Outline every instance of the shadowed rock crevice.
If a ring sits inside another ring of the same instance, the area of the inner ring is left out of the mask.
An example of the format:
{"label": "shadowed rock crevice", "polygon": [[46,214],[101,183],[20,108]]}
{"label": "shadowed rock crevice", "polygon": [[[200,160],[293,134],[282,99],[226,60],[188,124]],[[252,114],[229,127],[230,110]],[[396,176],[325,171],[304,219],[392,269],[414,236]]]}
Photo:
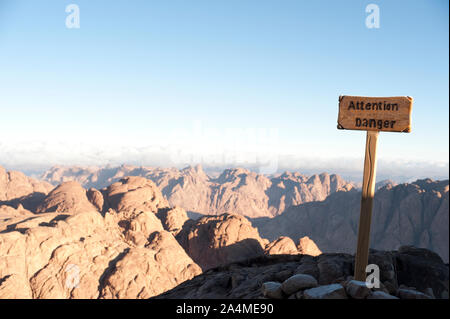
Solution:
{"label": "shadowed rock crevice", "polygon": [[101,294],[103,289],[105,288],[108,277],[111,276],[116,267],[116,264],[125,257],[128,252],[129,252],[130,248],[126,248],[113,259],[109,262],[107,267],[101,275],[99,279],[99,283],[98,287],[99,297]]}
{"label": "shadowed rock crevice", "polygon": [[37,208],[41,202],[45,199],[46,195],[45,193],[39,192],[34,192],[30,194],[28,194],[28,195],[16,198],[5,201],[0,201],[0,206],[5,205],[10,206],[15,208],[19,208],[21,206],[25,209],[32,211],[36,211]]}

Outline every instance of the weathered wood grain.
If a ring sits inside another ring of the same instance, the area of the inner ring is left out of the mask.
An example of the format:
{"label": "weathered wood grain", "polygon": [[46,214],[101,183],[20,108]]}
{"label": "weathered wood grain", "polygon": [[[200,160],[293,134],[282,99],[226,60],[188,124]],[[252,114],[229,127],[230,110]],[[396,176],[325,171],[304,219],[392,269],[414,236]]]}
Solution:
{"label": "weathered wood grain", "polygon": [[364,168],[361,206],[358,233],[357,249],[355,257],[355,280],[364,281],[366,280],[366,267],[368,262],[368,258],[370,241],[370,231],[374,194],[375,190],[376,172],[376,161],[377,145],[379,132],[367,131],[366,144]]}
{"label": "weathered wood grain", "polygon": [[411,117],[413,100],[410,96],[388,97],[374,97],[348,96],[342,95],[339,99],[338,129],[377,131],[404,132],[411,132]]}

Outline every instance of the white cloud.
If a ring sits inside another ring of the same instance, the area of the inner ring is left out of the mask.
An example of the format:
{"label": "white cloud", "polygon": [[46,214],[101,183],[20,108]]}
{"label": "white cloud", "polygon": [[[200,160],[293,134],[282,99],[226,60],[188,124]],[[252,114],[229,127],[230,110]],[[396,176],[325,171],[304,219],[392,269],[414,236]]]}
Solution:
{"label": "white cloud", "polygon": [[[4,166],[9,169],[15,169],[27,172],[36,172],[45,170],[54,165],[66,165],[97,166],[129,164],[134,165],[170,167],[174,166],[179,168],[189,165],[201,164],[206,167],[220,169],[236,166],[245,167],[268,174],[289,170],[293,170],[308,174],[324,172],[337,173],[350,180],[361,181],[363,166],[363,158],[349,157],[327,157],[304,154],[287,154],[280,151],[274,133],[273,140],[261,138],[265,134],[270,137],[267,132],[262,132],[260,136],[255,132],[246,134],[237,131],[227,136],[217,136],[213,134],[205,134],[204,138],[197,136],[196,143],[192,143],[192,137],[187,134],[178,139],[181,135],[170,136],[165,140],[171,142],[165,145],[141,141],[131,141],[127,139],[101,142],[89,140],[84,143],[75,140],[53,139],[44,142],[40,140],[31,141],[17,140],[12,143],[0,142],[0,165]],[[389,178],[399,182],[408,181],[428,177],[436,179],[447,179],[449,174],[449,163],[445,161],[428,162],[424,161],[388,160],[380,158],[378,162],[377,175],[378,180]]]}

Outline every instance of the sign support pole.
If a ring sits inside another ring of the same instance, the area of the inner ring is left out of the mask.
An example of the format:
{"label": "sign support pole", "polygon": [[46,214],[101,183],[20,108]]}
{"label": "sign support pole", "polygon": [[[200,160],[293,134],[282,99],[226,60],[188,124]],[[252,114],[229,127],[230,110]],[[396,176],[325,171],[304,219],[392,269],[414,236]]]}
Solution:
{"label": "sign support pole", "polygon": [[370,230],[376,177],[376,154],[379,131],[367,131],[363,179],[362,194],[360,215],[358,232],[357,249],[355,257],[355,271],[354,276],[355,280],[362,281],[366,281],[366,269],[368,262],[370,235]]}

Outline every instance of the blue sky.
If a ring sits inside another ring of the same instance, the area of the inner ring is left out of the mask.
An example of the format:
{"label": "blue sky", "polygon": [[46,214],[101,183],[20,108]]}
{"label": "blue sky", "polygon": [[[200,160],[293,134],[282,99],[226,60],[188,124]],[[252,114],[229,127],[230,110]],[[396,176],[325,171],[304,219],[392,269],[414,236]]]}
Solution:
{"label": "blue sky", "polygon": [[[280,168],[329,170],[361,170],[365,139],[365,132],[336,130],[338,95],[398,96],[407,95],[414,97],[413,132],[409,134],[382,133],[379,142],[379,169],[407,169],[401,174],[448,176],[449,138],[448,1],[428,0],[400,1],[287,1],[246,0],[210,1],[103,1],[99,0],[45,1],[0,0],[0,166],[25,169],[43,168],[56,164],[100,165],[126,163],[149,165],[176,165],[196,161],[208,166],[212,154],[228,154],[233,150],[237,153],[256,144],[260,147],[248,153],[250,157],[278,156]],[[372,2],[380,7],[380,29],[370,29],[365,26],[366,6]],[[65,7],[72,2],[80,7],[80,29],[67,29]],[[173,149],[202,156],[186,157],[178,161]],[[252,135],[253,130],[263,131],[262,139]],[[230,128],[242,133],[230,137]],[[242,157],[235,165],[247,161]]]}

